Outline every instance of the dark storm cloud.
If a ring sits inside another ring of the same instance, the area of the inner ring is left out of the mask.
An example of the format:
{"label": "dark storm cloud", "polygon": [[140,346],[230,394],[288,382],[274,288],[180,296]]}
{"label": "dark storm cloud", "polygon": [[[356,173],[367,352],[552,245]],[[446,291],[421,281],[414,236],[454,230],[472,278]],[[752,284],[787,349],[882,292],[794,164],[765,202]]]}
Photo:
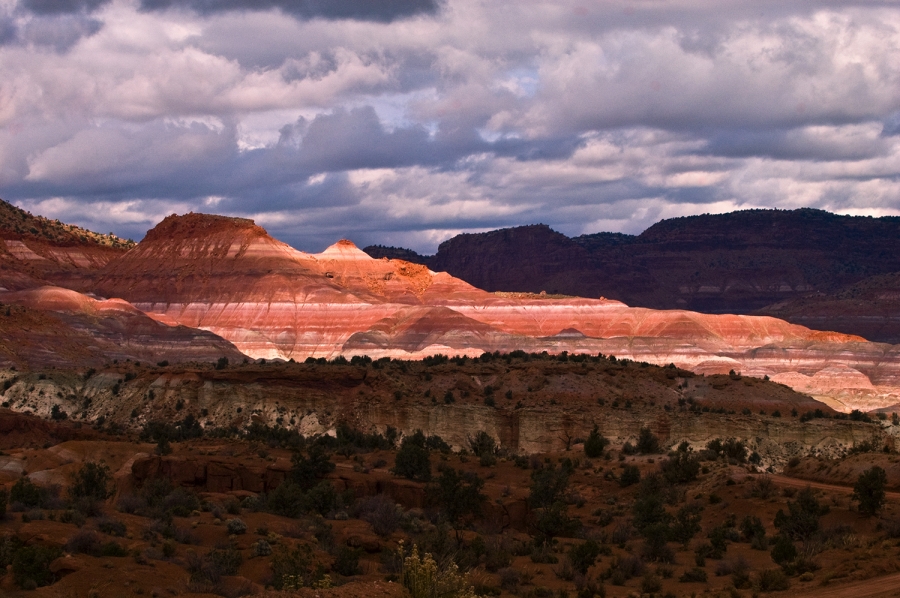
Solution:
{"label": "dark storm cloud", "polygon": [[60,53],[68,51],[83,38],[92,36],[101,30],[103,26],[103,22],[82,14],[59,14],[51,16],[32,19],[18,29],[17,39],[20,43],[51,47]]}
{"label": "dark storm cloud", "polygon": [[900,112],[895,112],[886,119],[883,125],[882,132],[882,136],[893,136],[900,135]]}
{"label": "dark storm cloud", "polygon": [[331,20],[345,19],[381,22],[388,22],[421,14],[432,14],[438,11],[438,3],[433,0],[141,0],[141,9],[149,11],[177,8],[188,9],[204,15],[214,13],[233,11],[255,11],[277,9],[301,19],[321,18]]}
{"label": "dark storm cloud", "polygon": [[861,138],[819,135],[805,130],[721,130],[713,133],[706,142],[701,154],[735,158],[762,157],[780,160],[848,161],[869,159],[887,154],[890,150],[890,144],[876,138]]}
{"label": "dark storm cloud", "polygon": [[26,10],[35,14],[44,15],[49,15],[79,13],[87,13],[92,12],[109,3],[112,0],[21,0],[20,6]]}

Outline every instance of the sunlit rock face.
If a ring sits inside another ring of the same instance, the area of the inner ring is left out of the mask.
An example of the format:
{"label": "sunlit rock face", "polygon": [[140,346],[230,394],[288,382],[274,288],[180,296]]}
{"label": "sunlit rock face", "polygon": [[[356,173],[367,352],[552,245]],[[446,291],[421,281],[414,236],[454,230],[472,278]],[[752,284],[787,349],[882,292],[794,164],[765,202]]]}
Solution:
{"label": "sunlit rock face", "polygon": [[[731,370],[754,376],[776,376],[842,410],[897,403],[900,398],[900,356],[894,346],[864,342],[863,338],[838,333],[814,331],[770,317],[701,314],[682,310],[663,311],[630,307],[618,301],[517,293],[487,293],[447,274],[433,272],[421,265],[387,258],[373,259],[344,239],[319,254],[304,253],[274,239],[250,220],[195,214],[167,217],[136,247],[103,267],[89,287],[101,297],[120,297],[158,321],[211,331],[233,343],[243,353],[254,358],[296,359],[360,355],[414,359],[437,353],[477,355],[484,351],[575,352],[601,353],[664,365],[670,363],[702,373],[727,373]],[[842,385],[843,372],[853,386]]]}
{"label": "sunlit rock face", "polygon": [[222,357],[237,361],[245,358],[229,341],[208,332],[180,325],[171,326],[158,322],[121,299],[97,300],[77,292],[57,287],[41,287],[22,291],[0,293],[0,365],[23,367],[62,367],[95,366],[115,359],[154,362],[165,360],[172,362],[187,361],[214,361]]}

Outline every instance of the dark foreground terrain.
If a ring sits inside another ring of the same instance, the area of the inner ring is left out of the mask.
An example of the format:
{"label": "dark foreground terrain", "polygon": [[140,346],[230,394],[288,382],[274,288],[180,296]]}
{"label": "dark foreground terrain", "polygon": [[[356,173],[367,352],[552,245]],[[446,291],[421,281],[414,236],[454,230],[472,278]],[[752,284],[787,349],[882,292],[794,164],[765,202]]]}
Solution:
{"label": "dark foreground terrain", "polygon": [[897,415],[838,414],[780,385],[739,376],[697,376],[681,370],[592,357],[515,354],[472,360],[434,358],[419,362],[195,364],[191,366],[112,364],[100,371],[6,372],[3,384],[5,409],[0,410],[0,574],[0,594],[14,596],[182,596],[303,595],[311,598],[519,596],[532,598],[652,595],[748,596],[772,592],[842,596],[884,595],[900,569],[900,460],[893,442],[900,423]]}

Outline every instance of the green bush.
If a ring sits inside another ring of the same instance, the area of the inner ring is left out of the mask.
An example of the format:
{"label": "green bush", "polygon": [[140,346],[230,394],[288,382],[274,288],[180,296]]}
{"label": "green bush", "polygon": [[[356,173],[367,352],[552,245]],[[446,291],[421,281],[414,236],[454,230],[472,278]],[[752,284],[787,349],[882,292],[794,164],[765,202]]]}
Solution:
{"label": "green bush", "polygon": [[600,555],[600,547],[594,540],[588,540],[580,544],[575,545],[570,549],[568,557],[574,569],[584,576]]}
{"label": "green bush", "polygon": [[775,527],[795,540],[807,540],[819,529],[819,518],[829,512],[829,507],[818,502],[812,489],[808,487],[798,493],[796,501],[787,502],[788,511],[787,515],[780,509],[776,514],[774,522]]}
{"label": "green bush", "polygon": [[759,572],[756,586],[758,590],[763,592],[780,591],[786,590],[790,588],[790,583],[785,573],[780,569],[770,569]]}
{"label": "green bush", "polygon": [[639,468],[633,465],[626,465],[623,469],[619,479],[620,486],[624,488],[640,482],[641,476]]}
{"label": "green bush", "polygon": [[62,555],[62,551],[57,547],[37,546],[23,546],[16,550],[12,559],[12,568],[13,578],[16,584],[24,588],[29,586],[40,587],[50,585],[56,581],[55,575],[48,569],[51,562]]}
{"label": "green bush", "polygon": [[12,487],[9,493],[9,503],[16,505],[20,505],[27,508],[33,508],[42,506],[46,498],[46,493],[43,489],[32,483],[28,477],[21,476]]}
{"label": "green bush", "polygon": [[481,492],[485,482],[473,472],[462,472],[450,467],[443,467],[440,474],[433,484],[428,487],[426,494],[429,501],[440,509],[441,516],[456,529],[460,522],[466,516],[478,517],[482,514],[482,504],[487,498]]}
{"label": "green bush", "polygon": [[744,540],[750,542],[752,548],[757,549],[757,546],[766,546],[766,537],[765,528],[759,517],[747,515],[743,519],[740,525],[740,531]]}
{"label": "green bush", "polygon": [[315,563],[312,554],[312,550],[309,545],[302,545],[292,548],[280,544],[274,549],[271,561],[273,587],[278,590],[294,590],[303,587],[312,587],[324,577],[324,569]]}
{"label": "green bush", "polygon": [[776,563],[783,566],[792,562],[797,558],[797,550],[790,537],[783,533],[777,536],[771,551],[772,560]]}
{"label": "green bush", "polygon": [[707,582],[707,574],[704,568],[695,567],[694,568],[687,570],[679,577],[679,581],[683,583],[700,582]]}
{"label": "green bush", "polygon": [[335,469],[334,464],[323,447],[319,445],[313,445],[307,450],[307,456],[298,451],[292,455],[292,467],[288,476],[291,481],[297,484],[304,490],[309,490],[318,484],[320,480]]}
{"label": "green bush", "polygon": [[359,575],[362,572],[359,565],[360,549],[353,548],[346,546],[341,546],[336,555],[332,567],[332,571],[346,577]]}
{"label": "green bush", "polygon": [[440,567],[430,554],[426,553],[420,558],[418,547],[414,545],[411,554],[404,559],[400,578],[402,584],[409,592],[411,598],[475,598],[474,589],[469,583],[467,576],[459,573],[457,565],[452,561],[444,567]]}
{"label": "green bush", "polygon": [[395,458],[395,466],[392,470],[394,474],[408,479],[420,481],[429,481],[431,477],[430,451],[426,445],[426,439],[420,430],[416,433],[403,439]]}
{"label": "green bush", "polygon": [[492,456],[496,454],[498,448],[495,439],[484,431],[480,431],[473,437],[469,437],[468,442],[471,452],[476,456],[480,458],[484,455],[488,455]]}
{"label": "green bush", "polygon": [[659,440],[652,432],[649,428],[645,427],[640,429],[639,435],[636,446],[637,451],[642,454],[657,454],[662,452]]}
{"label": "green bush", "polygon": [[595,424],[590,434],[584,443],[584,449],[585,455],[589,458],[597,458],[601,457],[605,449],[609,444],[609,440],[602,436],[599,432],[599,427]]}
{"label": "green bush", "polygon": [[699,458],[691,452],[686,443],[682,444],[672,457],[663,461],[660,465],[660,472],[666,480],[671,484],[687,483],[696,479],[700,472],[700,465]]}
{"label": "green bush", "polygon": [[851,498],[859,503],[858,508],[861,515],[868,516],[873,516],[883,507],[885,500],[885,488],[887,484],[887,478],[885,470],[878,466],[874,466],[859,475]]}
{"label": "green bush", "polygon": [[86,462],[78,471],[75,475],[72,481],[72,485],[69,490],[69,496],[73,502],[83,499],[102,501],[108,498],[112,494],[109,488],[111,481],[110,470],[108,466],[90,462]]}

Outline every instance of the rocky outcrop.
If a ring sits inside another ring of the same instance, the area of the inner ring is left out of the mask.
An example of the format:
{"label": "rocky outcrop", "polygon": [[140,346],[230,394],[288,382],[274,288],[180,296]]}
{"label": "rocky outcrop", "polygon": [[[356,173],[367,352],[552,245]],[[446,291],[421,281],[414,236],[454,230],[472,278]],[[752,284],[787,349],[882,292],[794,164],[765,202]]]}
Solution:
{"label": "rocky outcrop", "polygon": [[[830,435],[847,447],[868,438],[880,428],[846,420],[800,423],[797,415],[818,409],[833,414],[829,407],[776,383],[738,376],[693,376],[687,371],[606,360],[565,361],[549,358],[447,363],[435,366],[424,363],[395,363],[360,365],[300,364],[242,364],[217,371],[212,365],[162,368],[121,364],[97,372],[88,378],[59,370],[18,376],[3,395],[13,408],[49,417],[54,404],[78,421],[92,421],[101,417],[128,427],[138,427],[149,421],[177,422],[190,414],[208,427],[242,427],[255,423],[293,428],[307,435],[327,433],[342,423],[361,430],[386,430],[389,425],[407,434],[419,429],[439,435],[456,447],[466,447],[469,436],[484,430],[512,451],[529,453],[559,450],[586,436],[595,423],[616,443],[635,439],[641,426],[649,426],[663,438],[674,443],[684,439],[700,444],[714,437],[766,438],[813,447]],[[178,476],[208,478],[207,473],[181,472]],[[742,408],[768,416],[739,416]]]}

